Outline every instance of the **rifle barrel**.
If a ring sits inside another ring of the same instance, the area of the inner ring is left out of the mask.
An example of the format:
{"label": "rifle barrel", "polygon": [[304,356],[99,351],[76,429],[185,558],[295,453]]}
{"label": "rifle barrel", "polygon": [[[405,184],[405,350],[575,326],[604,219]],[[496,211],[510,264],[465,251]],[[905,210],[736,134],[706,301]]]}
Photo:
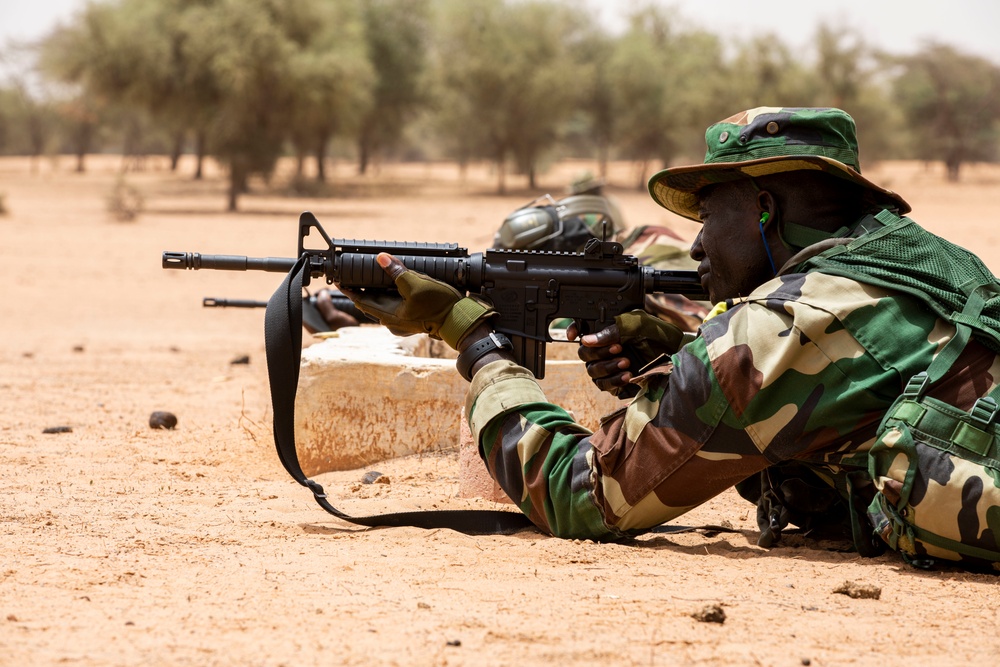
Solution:
{"label": "rifle barrel", "polygon": [[687,270],[651,269],[653,291],[661,293],[668,293],[681,294],[692,300],[708,300],[709,296],[703,289],[698,272]]}
{"label": "rifle barrel", "polygon": [[223,308],[227,307],[242,308],[266,308],[267,304],[266,301],[205,297],[203,300],[203,307],[218,307]]}
{"label": "rifle barrel", "polygon": [[204,269],[217,270],[244,271],[254,270],[270,272],[287,273],[297,261],[293,258],[284,258],[266,257],[262,258],[232,255],[205,255],[198,253],[165,251],[162,255],[162,269],[194,270]]}

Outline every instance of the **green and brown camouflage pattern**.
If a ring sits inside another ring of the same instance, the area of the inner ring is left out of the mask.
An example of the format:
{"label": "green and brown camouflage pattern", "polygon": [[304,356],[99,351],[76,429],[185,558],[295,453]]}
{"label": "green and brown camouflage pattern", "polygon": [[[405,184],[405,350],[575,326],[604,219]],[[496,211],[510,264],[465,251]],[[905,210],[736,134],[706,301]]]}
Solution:
{"label": "green and brown camouflage pattern", "polygon": [[[629,405],[605,418],[594,433],[576,423],[566,411],[548,402],[529,372],[505,361],[491,364],[475,375],[465,410],[490,473],[527,516],[543,530],[562,537],[608,539],[638,533],[675,518],[765,468],[784,461],[803,461],[847,495],[846,474],[868,470],[868,453],[877,440],[880,423],[911,377],[925,370],[955,334],[955,326],[941,320],[915,296],[836,275],[812,272],[781,275],[703,324],[698,337],[672,357],[672,363],[653,369],[635,380],[642,389]],[[922,497],[941,524],[960,526],[948,534],[975,535],[978,544],[995,550],[999,503],[997,473],[980,476],[980,494],[950,487],[946,464],[929,472]],[[928,395],[966,412],[1000,383],[1000,358],[974,339]],[[892,547],[920,552],[926,546],[892,543]]]}
{"label": "green and brown camouflage pattern", "polygon": [[897,403],[889,413],[887,427],[871,451],[870,474],[879,492],[869,505],[868,514],[877,534],[888,544],[908,557],[959,560],[997,564],[1000,558],[996,540],[1000,532],[1000,490],[998,482],[999,459],[996,427],[983,427],[968,415],[958,414],[954,408],[933,398],[907,397]]}
{"label": "green and brown camouflage pattern", "polygon": [[703,164],[667,168],[653,175],[648,184],[650,195],[663,207],[687,218],[700,222],[698,212],[699,190],[714,184],[798,170],[819,170],[856,183],[864,187],[870,206],[893,208],[903,215],[910,210],[909,205],[897,194],[873,183],[862,176],[854,119],[843,110],[832,108],[801,108],[759,107],[738,113],[709,127],[706,131],[706,154]]}

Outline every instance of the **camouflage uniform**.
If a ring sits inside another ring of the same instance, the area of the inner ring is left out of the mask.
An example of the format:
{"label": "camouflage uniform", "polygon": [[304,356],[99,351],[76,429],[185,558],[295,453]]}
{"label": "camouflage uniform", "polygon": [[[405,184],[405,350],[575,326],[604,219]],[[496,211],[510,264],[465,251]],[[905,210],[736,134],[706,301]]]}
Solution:
{"label": "camouflage uniform", "polygon": [[[809,226],[786,223],[780,231],[786,246],[803,249],[773,278],[747,296],[716,307],[695,338],[666,361],[633,379],[641,391],[627,406],[604,418],[595,433],[574,422],[569,412],[548,402],[530,373],[507,360],[489,363],[474,376],[465,411],[490,473],[526,515],[543,530],[562,537],[609,539],[639,533],[676,517],[759,472],[794,464],[810,470],[839,492],[856,516],[868,514],[867,539],[875,534],[905,554],[1000,563],[1000,427],[995,426],[1000,389],[1000,285],[975,256],[898,217],[910,208],[899,196],[860,177],[853,120],[840,110],[759,108],[709,127],[705,165],[667,169],[650,179],[650,195],[664,207],[695,220],[698,216],[698,192],[704,185],[805,169],[817,169],[863,186],[866,217],[826,236]],[[929,388],[911,394],[912,384],[925,372],[933,376]],[[923,540],[926,535],[946,537],[936,543]]]}
{"label": "camouflage uniform", "polygon": [[[768,282],[701,326],[700,335],[664,364],[635,379],[643,390],[628,406],[605,418],[594,434],[575,422],[565,410],[548,403],[530,373],[509,362],[494,362],[475,375],[466,413],[492,476],[539,527],[561,537],[612,538],[642,531],[675,518],[768,466],[790,460],[805,462],[846,494],[846,473],[867,468],[866,456],[880,421],[909,378],[926,368],[955,332],[912,296],[821,272],[791,273]],[[931,394],[966,410],[1000,381],[1000,359],[974,340]]]}

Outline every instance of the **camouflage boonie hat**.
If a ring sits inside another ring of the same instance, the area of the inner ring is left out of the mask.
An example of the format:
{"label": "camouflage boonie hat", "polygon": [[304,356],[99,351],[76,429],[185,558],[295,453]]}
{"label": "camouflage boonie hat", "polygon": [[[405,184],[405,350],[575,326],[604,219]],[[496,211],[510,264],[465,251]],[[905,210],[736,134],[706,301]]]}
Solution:
{"label": "camouflage boonie hat", "polygon": [[663,169],[653,176],[648,183],[649,192],[655,201],[672,212],[699,222],[699,191],[710,185],[737,180],[799,170],[820,170],[864,187],[870,204],[895,209],[900,216],[910,211],[910,207],[898,194],[878,186],[861,176],[854,119],[844,111],[833,108],[795,108],[759,107],[742,112],[709,127],[706,132],[707,149],[704,164]]}

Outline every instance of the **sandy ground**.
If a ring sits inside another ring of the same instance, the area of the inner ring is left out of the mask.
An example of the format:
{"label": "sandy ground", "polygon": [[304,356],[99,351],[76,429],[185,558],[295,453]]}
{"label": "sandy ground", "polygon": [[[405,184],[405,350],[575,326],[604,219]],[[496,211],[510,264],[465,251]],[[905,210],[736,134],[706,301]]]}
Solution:
{"label": "sandy ground", "polygon": [[[205,310],[202,296],[266,299],[281,280],[278,275],[162,271],[161,250],[284,256],[293,255],[298,212],[312,209],[334,236],[458,242],[481,251],[504,215],[547,188],[558,194],[583,165],[564,165],[546,176],[539,191],[496,197],[488,170],[473,170],[463,184],[454,166],[384,167],[379,175],[358,180],[347,163],[335,168],[335,198],[297,199],[275,192],[244,197],[240,214],[224,213],[225,185],[216,174],[200,184],[153,164],[127,178],[145,197],[145,212],[133,223],[110,219],[106,206],[119,162],[92,158],[87,174],[73,174],[71,162],[38,164],[34,174],[26,160],[0,159],[0,192],[8,213],[0,218],[0,540],[0,665],[549,665],[582,664],[637,665],[956,665],[993,663],[1000,647],[997,578],[953,570],[915,571],[891,555],[867,561],[827,543],[793,537],[769,552],[757,547],[752,508],[730,492],[683,518],[688,525],[731,523],[739,533],[654,535],[619,544],[562,541],[530,531],[511,536],[470,537],[448,530],[362,529],[327,516],[284,472],[273,449],[262,337],[263,311]],[[910,198],[918,221],[979,253],[994,270],[1000,270],[1000,168],[970,168],[961,184],[944,184],[940,171],[917,164],[890,164],[872,170],[869,176]],[[457,454],[451,452],[378,464],[390,485],[358,485],[365,469],[320,477],[335,505],[357,514],[412,508],[490,508],[491,503],[457,498]],[[666,222],[689,236],[695,227],[657,208],[644,193],[615,188],[629,225]],[[147,419],[155,410],[169,410],[180,419],[175,431],[150,430]],[[881,591],[878,599],[857,599],[834,592],[849,580]],[[701,622],[692,616],[712,604],[722,607],[725,623]],[[617,165],[612,183],[634,182],[627,165]],[[42,430],[61,425],[72,431],[45,435]],[[247,354],[250,365],[230,363]]]}

